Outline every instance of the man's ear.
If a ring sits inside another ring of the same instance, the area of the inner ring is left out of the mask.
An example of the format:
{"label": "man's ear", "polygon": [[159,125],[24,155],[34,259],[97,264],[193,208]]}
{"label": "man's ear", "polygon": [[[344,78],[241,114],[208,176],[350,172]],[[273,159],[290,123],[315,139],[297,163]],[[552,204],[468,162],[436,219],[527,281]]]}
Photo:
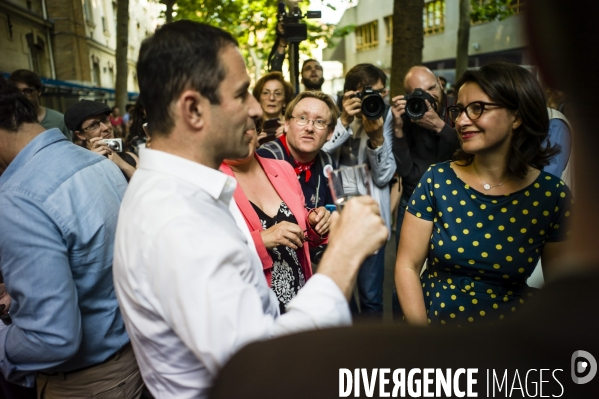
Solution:
{"label": "man's ear", "polygon": [[284,131],[286,135],[288,132],[289,127],[291,119],[287,119],[285,120]]}
{"label": "man's ear", "polygon": [[327,135],[327,139],[325,140],[330,141],[333,136],[334,132],[334,128],[329,128],[329,134]]}
{"label": "man's ear", "polygon": [[198,92],[190,89],[191,90],[185,90],[180,96],[176,104],[176,110],[175,115],[178,115],[182,122],[192,129],[197,130],[201,129],[205,126],[206,108],[208,107],[209,101]]}

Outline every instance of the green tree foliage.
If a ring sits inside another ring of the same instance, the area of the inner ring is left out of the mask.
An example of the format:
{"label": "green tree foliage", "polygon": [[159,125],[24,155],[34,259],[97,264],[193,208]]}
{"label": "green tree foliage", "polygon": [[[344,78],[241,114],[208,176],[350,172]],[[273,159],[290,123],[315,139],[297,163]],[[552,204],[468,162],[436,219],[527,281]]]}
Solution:
{"label": "green tree foliage", "polygon": [[514,10],[509,7],[514,0],[470,0],[471,9],[470,18],[473,23],[482,22],[486,22],[496,20],[502,20],[514,14]]}
{"label": "green tree foliage", "polygon": [[[174,9],[175,13],[173,20],[188,19],[219,27],[233,34],[239,42],[240,48],[251,70],[262,72],[266,71],[266,61],[269,53],[276,40],[277,12],[278,0],[177,0]],[[316,42],[321,39],[326,39],[332,36],[334,30],[332,25],[324,24],[317,20],[305,19],[301,21],[307,24],[308,30],[308,39],[300,44],[300,52],[309,56],[312,50],[317,46]],[[299,4],[303,12],[309,10],[309,5],[304,3]]]}

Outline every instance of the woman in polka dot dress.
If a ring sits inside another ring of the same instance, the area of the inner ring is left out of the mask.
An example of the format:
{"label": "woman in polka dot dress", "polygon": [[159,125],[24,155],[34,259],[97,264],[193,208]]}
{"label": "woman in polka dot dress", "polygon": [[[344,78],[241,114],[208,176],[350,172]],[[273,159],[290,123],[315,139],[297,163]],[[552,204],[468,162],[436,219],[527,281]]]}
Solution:
{"label": "woman in polka dot dress", "polygon": [[[477,322],[496,322],[517,311],[534,293],[525,283],[541,257],[545,276],[551,278],[552,268],[563,249],[572,200],[570,191],[560,179],[541,170],[558,150],[544,145],[549,123],[542,90],[533,75],[519,66],[505,63],[493,63],[474,71],[467,71],[459,82],[458,103],[448,109],[455,123],[462,148],[454,155],[454,161],[433,165],[426,172],[411,197],[402,229],[396,264],[395,278],[400,303],[407,321],[412,324],[455,324],[462,326]],[[427,270],[419,277],[425,259],[429,259]]]}

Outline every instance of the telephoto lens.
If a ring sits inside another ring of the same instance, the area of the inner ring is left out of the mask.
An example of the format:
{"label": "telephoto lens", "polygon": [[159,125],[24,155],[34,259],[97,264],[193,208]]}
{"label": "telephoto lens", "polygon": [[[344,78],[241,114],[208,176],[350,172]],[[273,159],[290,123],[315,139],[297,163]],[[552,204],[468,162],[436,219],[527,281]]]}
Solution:
{"label": "telephoto lens", "polygon": [[358,93],[357,97],[361,99],[361,111],[363,115],[367,118],[371,120],[377,120],[383,116],[385,111],[385,103],[382,97],[378,91],[373,90],[371,86],[365,86],[362,92]]}
{"label": "telephoto lens", "polygon": [[433,97],[430,94],[419,88],[418,88],[413,91],[413,93],[405,96],[406,103],[405,110],[406,115],[411,119],[417,120],[422,118],[427,111],[428,107],[425,100],[428,100],[429,104],[436,110],[437,103]]}

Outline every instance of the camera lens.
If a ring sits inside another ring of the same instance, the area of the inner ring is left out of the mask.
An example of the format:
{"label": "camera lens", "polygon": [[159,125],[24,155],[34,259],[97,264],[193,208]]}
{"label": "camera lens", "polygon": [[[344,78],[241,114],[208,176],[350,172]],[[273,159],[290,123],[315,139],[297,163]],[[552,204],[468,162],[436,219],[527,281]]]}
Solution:
{"label": "camera lens", "polygon": [[424,99],[420,98],[412,98],[407,101],[405,109],[407,114],[411,119],[421,119],[427,111],[428,108],[426,104]]}
{"label": "camera lens", "polygon": [[362,99],[361,110],[362,114],[367,118],[372,120],[376,120],[383,116],[385,109],[385,104],[383,98],[377,93],[375,94],[367,95]]}

